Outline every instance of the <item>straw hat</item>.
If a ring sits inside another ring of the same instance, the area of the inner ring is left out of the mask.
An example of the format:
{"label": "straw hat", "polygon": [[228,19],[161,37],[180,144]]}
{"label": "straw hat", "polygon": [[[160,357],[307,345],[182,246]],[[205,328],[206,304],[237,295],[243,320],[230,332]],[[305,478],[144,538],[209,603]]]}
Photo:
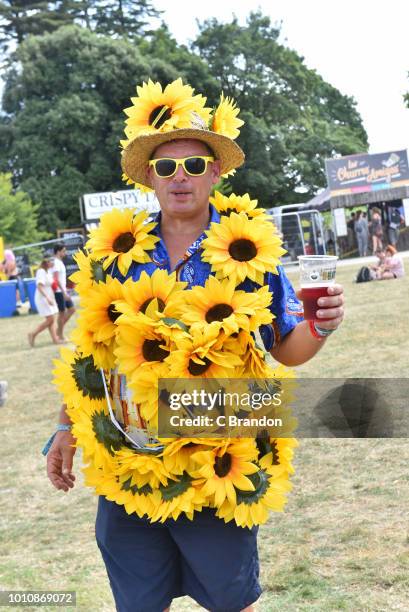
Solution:
{"label": "straw hat", "polygon": [[166,142],[182,139],[194,139],[205,143],[213,152],[216,159],[220,160],[221,168],[221,175],[225,175],[243,164],[245,156],[242,150],[233,140],[239,133],[238,129],[243,123],[237,116],[239,111],[234,102],[222,94],[220,104],[212,113],[212,109],[203,107],[207,99],[200,95],[193,95],[193,89],[179,79],[169,85],[162,91],[161,85],[150,81],[137,88],[139,96],[132,99],[134,105],[124,111],[128,116],[125,132],[129,139],[121,143],[124,147],[122,154],[122,167],[125,174],[124,179],[145,187],[153,188],[148,176],[148,162],[157,147]]}

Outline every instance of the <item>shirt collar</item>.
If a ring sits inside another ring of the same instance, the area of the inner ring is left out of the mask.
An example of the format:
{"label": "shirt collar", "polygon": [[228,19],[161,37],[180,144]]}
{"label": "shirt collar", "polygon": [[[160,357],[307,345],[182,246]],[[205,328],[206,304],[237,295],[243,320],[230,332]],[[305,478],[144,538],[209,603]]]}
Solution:
{"label": "shirt collar", "polygon": [[[210,224],[214,222],[219,223],[221,216],[213,205],[209,203],[209,208],[210,216],[209,223],[206,229],[209,230]],[[157,224],[152,230],[152,234],[153,234],[162,238],[160,229],[162,216],[160,211],[153,217],[152,221]]]}

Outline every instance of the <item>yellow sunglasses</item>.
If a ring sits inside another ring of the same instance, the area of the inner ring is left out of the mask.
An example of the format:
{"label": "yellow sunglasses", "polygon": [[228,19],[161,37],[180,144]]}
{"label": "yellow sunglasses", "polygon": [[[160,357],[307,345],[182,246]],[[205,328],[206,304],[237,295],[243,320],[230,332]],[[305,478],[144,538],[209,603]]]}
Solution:
{"label": "yellow sunglasses", "polygon": [[149,166],[152,166],[157,176],[161,178],[168,178],[175,175],[179,166],[181,165],[187,174],[193,176],[202,176],[206,171],[208,162],[215,162],[214,157],[208,156],[192,156],[180,159],[168,158],[163,158],[153,159],[149,161]]}

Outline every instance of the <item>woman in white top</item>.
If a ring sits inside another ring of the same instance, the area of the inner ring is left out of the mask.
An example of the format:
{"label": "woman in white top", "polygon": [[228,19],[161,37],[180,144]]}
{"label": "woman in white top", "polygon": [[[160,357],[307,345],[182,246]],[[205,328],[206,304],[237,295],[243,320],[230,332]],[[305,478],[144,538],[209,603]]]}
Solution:
{"label": "woman in white top", "polygon": [[28,334],[29,345],[33,347],[36,336],[44,330],[48,328],[52,339],[55,344],[61,344],[56,331],[56,316],[58,312],[58,308],[56,303],[52,286],[52,280],[51,269],[53,266],[53,259],[49,257],[45,257],[41,263],[36,275],[36,289],[34,299],[39,314],[45,317],[45,321],[38,326],[34,331]]}

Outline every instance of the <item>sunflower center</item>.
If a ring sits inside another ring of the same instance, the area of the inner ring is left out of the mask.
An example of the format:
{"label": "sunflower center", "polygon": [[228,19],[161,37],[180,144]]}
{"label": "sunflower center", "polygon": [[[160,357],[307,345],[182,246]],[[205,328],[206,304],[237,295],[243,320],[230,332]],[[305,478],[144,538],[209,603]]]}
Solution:
{"label": "sunflower center", "polygon": [[222,456],[216,458],[214,469],[217,476],[221,478],[225,477],[229,472],[231,468],[232,464],[232,459],[230,453],[226,453]]}
{"label": "sunflower center", "polygon": [[210,367],[211,363],[210,359],[204,358],[203,357],[204,364],[199,364],[193,361],[194,360],[189,360],[188,370],[191,375],[195,376],[199,376],[205,372]]}
{"label": "sunflower center", "polygon": [[114,304],[110,304],[107,310],[108,317],[112,323],[116,323],[115,322],[120,315],[121,313],[117,311]]}
{"label": "sunflower center", "polygon": [[233,208],[229,207],[231,208],[227,208],[224,210],[220,211],[219,215],[220,214],[222,216],[228,216],[234,212],[235,213],[241,212],[237,210],[238,209]]}
{"label": "sunflower center", "polygon": [[234,260],[241,262],[245,261],[249,261],[254,258],[257,254],[257,250],[256,246],[252,240],[242,238],[234,241],[230,244],[229,249],[229,253]]}
{"label": "sunflower center", "polygon": [[153,297],[152,298],[148,298],[141,306],[139,310],[139,312],[145,313],[147,309],[151,302],[155,299],[157,299],[158,305],[158,310],[162,313],[165,308],[165,303],[162,299]]}
{"label": "sunflower center", "polygon": [[166,105],[161,105],[153,110],[150,114],[148,122],[151,126],[159,129],[172,115],[171,109]]}
{"label": "sunflower center", "polygon": [[217,304],[208,310],[205,316],[207,323],[210,323],[214,321],[222,321],[233,313],[233,308],[229,304],[221,303],[222,304]]}
{"label": "sunflower center", "polygon": [[132,249],[135,243],[135,239],[134,235],[130,232],[125,232],[116,237],[113,243],[113,251],[121,253],[125,253]]}
{"label": "sunflower center", "polygon": [[168,355],[170,352],[160,347],[162,341],[158,340],[145,340],[142,347],[142,353],[145,360],[150,362],[153,361],[163,361]]}

